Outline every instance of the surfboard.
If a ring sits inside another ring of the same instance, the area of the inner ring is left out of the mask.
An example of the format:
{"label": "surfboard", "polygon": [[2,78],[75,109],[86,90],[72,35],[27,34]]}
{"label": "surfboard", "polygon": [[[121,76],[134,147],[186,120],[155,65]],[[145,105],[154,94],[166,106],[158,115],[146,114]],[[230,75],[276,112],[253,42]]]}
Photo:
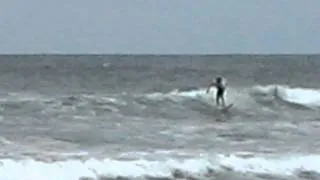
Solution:
{"label": "surfboard", "polygon": [[221,111],[226,112],[233,106],[233,103],[230,104],[222,108],[220,108]]}

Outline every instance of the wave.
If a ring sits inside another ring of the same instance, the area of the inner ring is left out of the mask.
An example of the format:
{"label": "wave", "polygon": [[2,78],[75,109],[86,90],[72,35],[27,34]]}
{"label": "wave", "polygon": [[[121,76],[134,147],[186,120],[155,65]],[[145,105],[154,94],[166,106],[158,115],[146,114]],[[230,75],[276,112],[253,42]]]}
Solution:
{"label": "wave", "polygon": [[204,116],[212,118],[214,116],[219,119],[220,118],[226,118],[219,115],[227,115],[229,118],[234,115],[238,116],[242,116],[247,118],[260,113],[270,113],[268,112],[260,112],[259,107],[257,110],[257,106],[252,104],[254,101],[250,99],[249,94],[246,89],[242,89],[233,87],[226,90],[226,104],[234,104],[231,111],[221,111],[221,108],[216,106],[215,97],[216,90],[213,87],[208,94],[206,88],[196,88],[189,90],[184,90],[176,89],[172,91],[165,93],[156,92],[147,95],[146,97],[151,100],[156,101],[160,101],[160,103],[166,101],[171,101],[177,104],[182,107],[184,107],[187,112],[191,111],[196,113],[196,116]]}
{"label": "wave", "polygon": [[297,105],[308,108],[316,108],[320,107],[320,90],[316,89],[311,89],[299,87],[293,87],[282,85],[269,85],[265,86],[254,86],[252,89],[252,93],[253,95],[262,97],[265,99],[274,100],[278,99],[289,104]]}
{"label": "wave", "polygon": [[59,161],[50,163],[32,160],[15,161],[10,159],[4,159],[0,160],[1,164],[0,169],[0,179],[21,180],[19,179],[48,180],[54,179],[67,180],[90,179],[115,179],[120,177],[128,179],[175,179],[177,178],[202,179],[210,177],[215,177],[222,173],[228,174],[233,172],[244,173],[250,173],[257,176],[265,174],[277,176],[297,176],[299,172],[312,172],[316,174],[320,172],[320,156],[315,155],[277,158],[257,157],[251,156],[247,157],[241,155],[234,154],[230,155],[219,155],[212,157],[204,156],[197,158],[181,160],[177,159],[153,160],[142,159],[134,160],[119,160],[107,158],[103,160],[91,159],[82,161],[78,160]]}
{"label": "wave", "polygon": [[[292,87],[283,85],[279,85],[268,85],[264,86],[258,85],[248,88],[240,89],[236,87],[227,91],[227,95],[226,96],[230,103],[234,103],[239,105],[239,107],[251,102],[262,100],[272,102],[276,102],[278,99],[289,104],[293,104],[302,106],[310,108],[320,107],[320,90],[316,89],[311,89],[299,87]],[[147,97],[154,100],[164,100],[169,99],[177,101],[181,101],[193,99],[205,102],[209,104],[214,105],[214,98],[211,91],[210,95],[206,93],[206,89],[202,88],[186,91],[177,89],[167,93],[161,93],[159,92],[148,94]]]}
{"label": "wave", "polygon": [[[66,113],[69,115],[76,115],[72,112],[77,112],[84,116],[95,114],[104,115],[110,113],[120,114],[126,116],[157,117],[182,118],[191,117],[198,117],[203,115],[212,117],[212,113],[217,114],[222,112],[215,106],[214,88],[210,93],[206,93],[206,88],[189,88],[187,89],[177,89],[167,92],[157,92],[146,94],[92,94],[94,93],[58,96],[47,96],[39,94],[23,93],[12,93],[7,96],[1,95],[0,102],[2,111],[10,111],[23,114],[27,111],[37,112],[42,114],[53,113]],[[226,100],[227,104],[233,103],[234,105],[230,112],[239,116],[243,115],[246,116],[269,114],[284,111],[283,107],[299,109],[316,109],[320,107],[320,90],[297,87],[291,87],[283,85],[267,85],[265,86],[258,85],[246,88],[231,87],[226,91]]]}
{"label": "wave", "polygon": [[186,98],[191,99],[196,99],[198,98],[203,99],[207,99],[207,94],[204,89],[196,89],[186,90],[176,89],[167,93],[158,92],[152,93],[146,95],[149,99],[158,100],[172,99],[173,100],[186,100]]}
{"label": "wave", "polygon": [[66,112],[70,109],[86,109],[89,111],[95,108],[109,112],[118,112],[120,107],[125,106],[126,102],[118,98],[110,96],[97,94],[98,95],[86,94],[69,95],[57,96],[51,96],[34,93],[16,92],[18,93],[10,93],[6,95],[2,95],[0,98],[0,104],[2,108],[1,111],[12,112],[25,112],[25,110],[32,109],[33,112],[39,112],[42,114],[48,113],[57,112],[61,113],[66,111]]}

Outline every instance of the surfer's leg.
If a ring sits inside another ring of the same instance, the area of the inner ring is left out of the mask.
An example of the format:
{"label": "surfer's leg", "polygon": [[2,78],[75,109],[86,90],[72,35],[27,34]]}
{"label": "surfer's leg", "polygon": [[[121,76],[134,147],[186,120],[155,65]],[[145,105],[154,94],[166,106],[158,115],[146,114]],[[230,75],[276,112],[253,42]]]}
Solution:
{"label": "surfer's leg", "polygon": [[221,98],[222,102],[222,106],[225,107],[225,100],[223,95]]}
{"label": "surfer's leg", "polygon": [[223,107],[224,105],[224,100],[223,95],[224,93],[222,89],[218,89],[217,91],[216,98],[218,107],[220,104],[220,99],[222,102]]}
{"label": "surfer's leg", "polygon": [[220,98],[221,96],[222,106],[225,107],[225,94],[224,90],[222,90],[221,94]]}
{"label": "surfer's leg", "polygon": [[220,102],[220,96],[218,92],[216,95],[216,105],[219,106]]}

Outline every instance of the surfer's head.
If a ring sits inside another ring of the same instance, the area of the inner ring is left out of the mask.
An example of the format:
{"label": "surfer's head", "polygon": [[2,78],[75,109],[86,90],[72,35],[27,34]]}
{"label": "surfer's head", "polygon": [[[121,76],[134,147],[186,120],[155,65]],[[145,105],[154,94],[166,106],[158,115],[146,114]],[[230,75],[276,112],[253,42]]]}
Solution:
{"label": "surfer's head", "polygon": [[217,83],[221,83],[222,79],[222,77],[218,76],[217,78],[216,76],[216,81]]}

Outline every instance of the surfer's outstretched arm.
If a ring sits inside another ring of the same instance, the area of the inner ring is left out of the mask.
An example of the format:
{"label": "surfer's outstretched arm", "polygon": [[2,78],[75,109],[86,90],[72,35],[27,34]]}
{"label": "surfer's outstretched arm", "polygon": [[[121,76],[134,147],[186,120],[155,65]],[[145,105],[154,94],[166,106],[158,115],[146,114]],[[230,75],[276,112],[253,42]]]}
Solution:
{"label": "surfer's outstretched arm", "polygon": [[216,83],[210,83],[208,86],[207,91],[205,92],[209,93],[209,89],[210,90],[212,86],[216,86]]}

